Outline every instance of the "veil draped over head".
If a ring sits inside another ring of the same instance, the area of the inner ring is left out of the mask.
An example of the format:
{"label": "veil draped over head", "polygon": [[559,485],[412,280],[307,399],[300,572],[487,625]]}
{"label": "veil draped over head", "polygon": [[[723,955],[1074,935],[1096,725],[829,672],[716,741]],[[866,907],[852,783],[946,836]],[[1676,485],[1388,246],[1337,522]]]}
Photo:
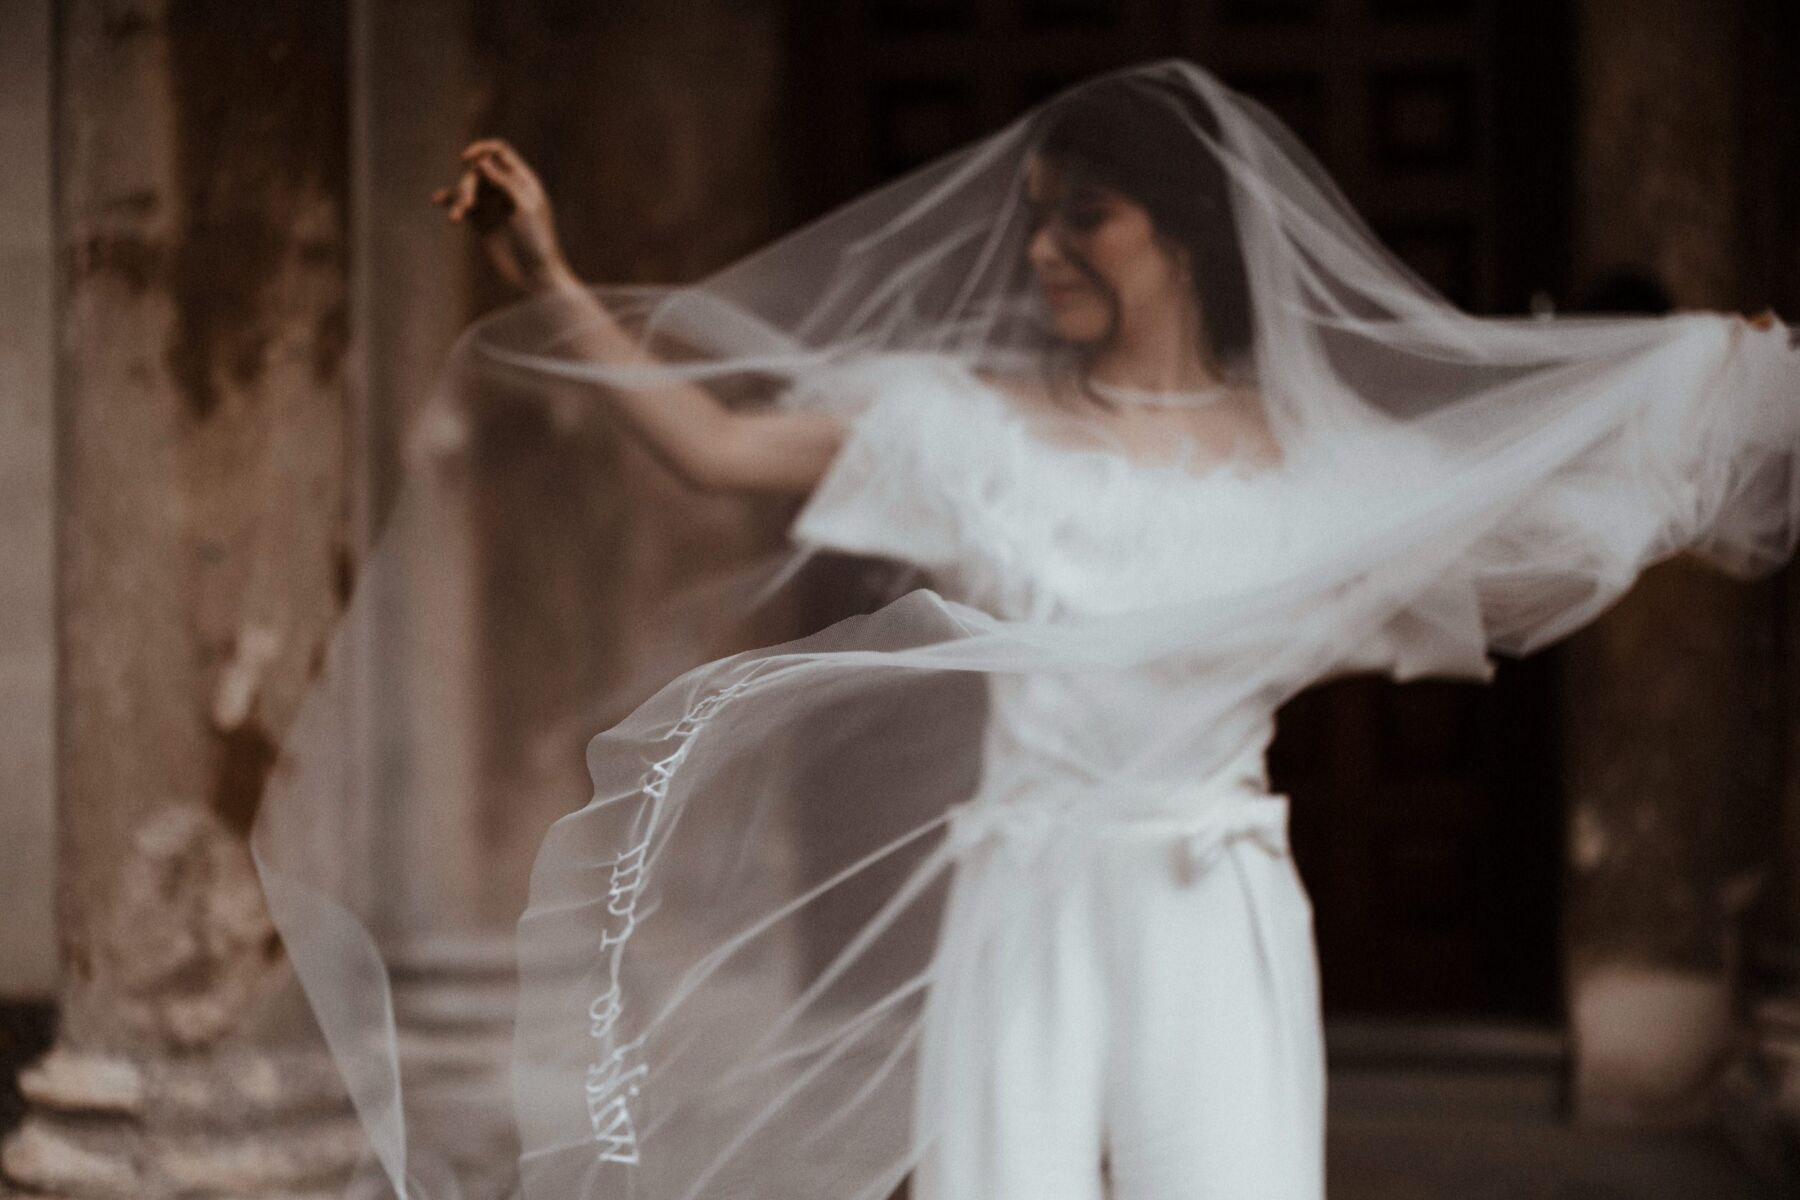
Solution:
{"label": "veil draped over head", "polygon": [[[1769,572],[1791,553],[1800,506],[1800,367],[1788,331],[1718,315],[1478,319],[1447,304],[1378,244],[1302,146],[1265,111],[1187,61],[1164,60],[1098,77],[696,283],[535,296],[467,330],[415,435],[408,477],[279,763],[252,840],[276,923],[370,1137],[369,1184],[403,1195],[690,1200],[751,1196],[885,1200],[935,1132],[925,1090],[941,1035],[926,1018],[934,987],[971,955],[1004,955],[1006,928],[1036,919],[1029,897],[983,890],[945,914],[954,865],[986,844],[982,813],[1053,815],[1066,832],[1132,814],[1150,817],[1261,756],[1280,703],[1337,670],[1487,678],[1493,652],[1530,653],[1598,616],[1650,562],[1688,551],[1742,578]],[[1028,253],[1044,217],[1024,186],[1034,160],[1065,182],[1053,220],[1079,222],[1078,184],[1090,181],[1135,200],[1189,275],[1201,356],[1268,430],[1263,445],[1165,437],[1154,449],[1120,435],[1118,394],[1087,377],[1094,344],[1060,334]],[[608,400],[630,391],[674,399],[700,385],[747,420],[804,409],[835,414],[847,432],[823,480],[805,498],[692,496],[651,472],[630,489]],[[868,560],[882,587],[869,611],[818,617],[799,567],[822,550]],[[597,355],[611,321],[641,353]],[[645,613],[626,613],[632,583],[659,596]],[[1042,838],[1036,868],[1054,873],[1057,838]]]}

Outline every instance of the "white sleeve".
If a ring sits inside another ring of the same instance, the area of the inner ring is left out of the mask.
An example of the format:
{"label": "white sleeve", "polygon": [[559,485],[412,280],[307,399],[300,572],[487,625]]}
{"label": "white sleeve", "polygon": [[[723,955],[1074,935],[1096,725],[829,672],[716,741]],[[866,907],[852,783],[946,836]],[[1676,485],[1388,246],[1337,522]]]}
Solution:
{"label": "white sleeve", "polygon": [[[1471,459],[1462,470],[1429,464],[1418,476],[1474,497],[1490,486],[1496,506],[1436,578],[1336,667],[1335,672],[1380,671],[1398,678],[1482,678],[1493,670],[1488,651],[1528,654],[1583,628],[1619,600],[1649,565],[1684,552],[1745,578],[1774,567],[1791,554],[1800,509],[1800,361],[1783,328],[1760,331],[1731,316],[1688,313],[1670,318],[1669,337],[1598,378],[1592,403],[1567,408],[1571,428],[1586,429],[1566,450],[1552,440],[1558,460],[1542,471],[1530,467],[1529,441],[1502,448],[1525,483],[1500,481],[1507,463]],[[1397,477],[1405,477],[1410,441],[1398,438],[1386,451]]]}
{"label": "white sleeve", "polygon": [[1325,677],[1378,672],[1402,684],[1419,678],[1491,683],[1497,665],[1488,653],[1473,592],[1449,576],[1442,585],[1395,614],[1328,672]]}
{"label": "white sleeve", "polygon": [[806,386],[819,394],[818,403],[839,413],[846,423],[846,436],[826,472],[789,526],[789,537],[802,545],[904,561],[927,569],[949,565],[960,556],[965,518],[942,474],[954,466],[946,440],[955,436],[955,399],[919,360],[898,353],[868,357],[808,379]]}
{"label": "white sleeve", "polygon": [[1800,510],[1800,361],[1783,327],[1758,331],[1737,318],[1713,314],[1682,315],[1682,338],[1639,376],[1635,405],[1619,423],[1544,479],[1471,547],[1460,572],[1476,598],[1489,645],[1510,653],[1525,654],[1583,627],[1620,598],[1649,565],[1683,552],[1745,579],[1779,566],[1792,552]]}

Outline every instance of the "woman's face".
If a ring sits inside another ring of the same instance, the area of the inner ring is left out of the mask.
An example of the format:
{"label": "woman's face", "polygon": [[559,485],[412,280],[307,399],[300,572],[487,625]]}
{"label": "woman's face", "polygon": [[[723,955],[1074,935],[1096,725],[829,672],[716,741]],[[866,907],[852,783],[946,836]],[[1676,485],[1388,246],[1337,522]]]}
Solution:
{"label": "woman's face", "polygon": [[1145,313],[1183,299],[1188,287],[1181,274],[1181,267],[1156,240],[1149,212],[1122,194],[1090,183],[1067,187],[1057,170],[1036,156],[1028,162],[1024,202],[1033,225],[1026,253],[1044,294],[1057,334],[1074,343],[1095,343],[1107,335],[1111,318],[1106,295],[1117,297],[1119,328],[1128,330],[1143,321]]}

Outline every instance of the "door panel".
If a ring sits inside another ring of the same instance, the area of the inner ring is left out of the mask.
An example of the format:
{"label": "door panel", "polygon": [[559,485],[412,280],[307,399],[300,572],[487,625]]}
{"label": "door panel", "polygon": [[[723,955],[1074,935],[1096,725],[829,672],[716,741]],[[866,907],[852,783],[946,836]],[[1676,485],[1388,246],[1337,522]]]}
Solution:
{"label": "door panel", "polygon": [[[1173,55],[1191,58],[1264,103],[1312,149],[1377,235],[1448,299],[1473,311],[1521,312],[1534,291],[1564,291],[1569,132],[1567,0],[877,0],[794,6],[792,130],[796,222],[992,130],[1054,90],[1103,70]],[[1308,691],[1286,708],[1270,764],[1278,787],[1292,794],[1295,855],[1315,901],[1327,1007],[1337,1011],[1556,1016],[1556,898],[1561,820],[1554,765],[1553,656],[1503,666],[1493,686],[1349,680]],[[855,574],[822,575],[830,606],[853,606]]]}

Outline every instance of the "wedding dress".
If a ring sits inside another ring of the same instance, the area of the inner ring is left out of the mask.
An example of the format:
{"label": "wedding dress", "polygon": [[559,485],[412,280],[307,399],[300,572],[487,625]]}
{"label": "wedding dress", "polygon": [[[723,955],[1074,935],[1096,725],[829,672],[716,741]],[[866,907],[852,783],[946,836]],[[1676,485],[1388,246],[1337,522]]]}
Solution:
{"label": "wedding dress", "polygon": [[[1100,1197],[1102,1155],[1118,1198],[1240,1195],[1309,1197],[1323,1195],[1324,1062],[1309,900],[1287,851],[1287,797],[1270,793],[1264,755],[1275,731],[1273,704],[1251,697],[1162,784],[1121,789],[1082,766],[1106,756],[1083,742],[1131,739],[1131,730],[1106,727],[1158,692],[1174,705],[1211,670],[1239,677],[1246,669],[1217,661],[1188,673],[1132,668],[1112,703],[1090,673],[1037,673],[992,680],[979,787],[956,809],[947,835],[958,862],[929,986],[915,1127],[940,1130],[912,1178],[914,1200],[975,1196]],[[942,595],[1009,619],[1061,619],[1074,612],[1128,611],[1144,597],[1204,596],[1306,532],[1308,507],[1328,501],[1298,474],[1232,457],[1200,466],[1128,472],[1114,454],[1049,444],[1005,395],[952,360],[916,353],[869,361],[838,386],[872,395],[833,466],[789,532],[803,544],[927,565]],[[1489,680],[1492,660],[1398,623],[1379,631],[1331,670]],[[878,493],[864,483],[873,472],[890,473]]]}
{"label": "wedding dress", "polygon": [[[1324,1071],[1310,902],[1286,850],[1287,797],[1271,793],[1264,760],[1276,710],[1299,690],[1343,672],[1488,680],[1496,653],[1527,654],[1597,617],[1653,562],[1684,551],[1747,578],[1785,562],[1800,524],[1800,361],[1789,333],[1714,314],[1540,321],[1459,314],[1388,256],[1275,120],[1192,64],[1171,59],[1100,77],[693,286],[594,288],[607,311],[656,357],[603,363],[581,349],[594,312],[549,297],[486,318],[458,347],[437,414],[453,432],[408,481],[271,783],[252,844],[288,952],[371,1137],[371,1175],[406,1196],[463,1195],[473,1126],[427,1120],[394,983],[407,928],[388,897],[402,850],[409,887],[447,867],[431,753],[405,715],[429,694],[430,660],[465,648],[432,634],[420,584],[456,562],[467,527],[436,516],[470,492],[479,413],[546,413],[544,429],[610,391],[701,383],[748,411],[825,410],[846,428],[826,474],[752,563],[696,569],[684,603],[657,610],[646,694],[528,698],[541,727],[581,731],[593,799],[547,822],[512,938],[518,994],[510,1073],[518,1184],[527,1198],[884,1200],[910,1175],[915,1200],[1097,1199],[1104,1173],[1117,1200],[1226,1195],[1311,1200],[1323,1195]],[[1034,227],[1018,189],[1034,153],[1135,181],[1158,220],[1188,239],[1215,348],[1251,388],[1277,453],[1181,446],[1153,459],[1083,421],[1020,401],[1010,382],[1078,377],[1022,261]],[[893,563],[887,602],[794,639],[710,657],[713,634],[772,602],[820,550]],[[483,530],[506,550],[598,516],[575,484],[533,484],[529,506],[481,505]],[[512,635],[569,602],[530,603],[536,575],[513,571],[491,619]],[[540,478],[517,433],[491,457]]]}
{"label": "wedding dress", "polygon": [[[1082,768],[1081,740],[1117,736],[1103,725],[1116,710],[1078,672],[994,679],[977,790],[956,811],[947,837],[959,858],[926,1003],[915,1126],[941,1130],[912,1177],[915,1200],[976,1196],[1099,1197],[1103,1154],[1117,1196],[1316,1195],[1322,1193],[1324,1072],[1308,901],[1286,853],[1286,798],[1269,794],[1262,754],[1273,733],[1273,712],[1255,701],[1220,729],[1224,765],[1174,776],[1163,786],[1120,792]],[[1259,534],[1222,547],[1225,554],[1278,540],[1289,513],[1278,471],[1216,464],[1201,477],[1111,472],[1111,456],[1045,445],[1007,401],[955,364],[918,356],[874,365],[885,389],[907,394],[864,416],[792,533],[809,544],[930,564],[945,596],[1016,620],[1119,608],[1138,596],[1202,590],[1230,564],[1204,551],[1205,530],[1157,520],[1160,492],[1172,488],[1209,495],[1190,515],[1216,529],[1249,521]],[[898,461],[907,472],[888,493],[903,506],[874,504],[853,477]],[[1182,684],[1138,668],[1126,683],[1133,699],[1163,687],[1177,703]]]}

